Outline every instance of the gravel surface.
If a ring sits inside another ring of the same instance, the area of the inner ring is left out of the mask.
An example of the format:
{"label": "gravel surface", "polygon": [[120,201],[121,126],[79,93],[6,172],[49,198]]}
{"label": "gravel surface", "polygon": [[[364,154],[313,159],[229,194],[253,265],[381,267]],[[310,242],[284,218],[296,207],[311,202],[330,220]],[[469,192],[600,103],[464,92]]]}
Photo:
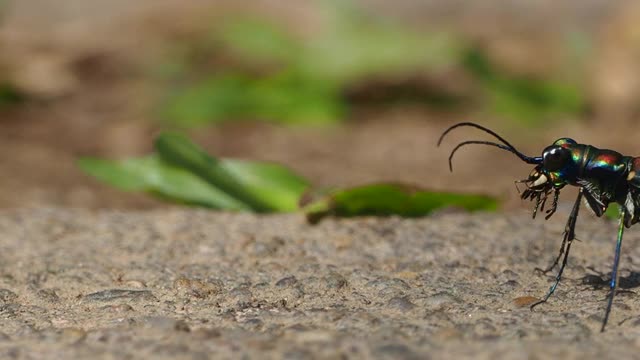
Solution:
{"label": "gravel surface", "polygon": [[0,320],[0,358],[161,358],[182,359],[229,358],[441,358],[448,355],[458,358],[596,358],[635,355],[640,347],[640,302],[632,290],[640,284],[640,250],[635,246],[640,236],[634,229],[626,233],[621,264],[623,293],[618,294],[606,334],[599,333],[607,291],[601,284],[606,280],[613,253],[616,224],[582,214],[566,277],[551,301],[531,312],[527,305],[533,297],[542,297],[553,277],[534,273],[534,267],[547,265],[557,252],[567,212],[560,212],[550,221],[532,220],[526,212],[506,214],[466,214],[446,212],[422,219],[374,218],[327,220],[314,227],[306,224],[300,215],[261,216],[176,209],[143,212],[87,211],[58,209],[0,211]]}

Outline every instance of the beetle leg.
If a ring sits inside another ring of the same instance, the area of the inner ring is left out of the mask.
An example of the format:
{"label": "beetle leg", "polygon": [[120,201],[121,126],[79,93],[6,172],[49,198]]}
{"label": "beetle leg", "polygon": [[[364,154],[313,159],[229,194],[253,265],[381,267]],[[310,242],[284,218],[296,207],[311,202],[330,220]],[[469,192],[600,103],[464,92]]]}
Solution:
{"label": "beetle leg", "polygon": [[554,196],[551,208],[546,212],[545,220],[547,220],[556,212],[558,203],[560,190],[556,189],[554,189]]}
{"label": "beetle leg", "polygon": [[575,238],[575,226],[583,193],[581,188],[567,222],[564,233],[559,255],[549,267],[543,270],[539,269],[543,274],[549,272],[558,264],[561,257],[563,258],[560,268],[553,284],[546,295],[543,299],[531,305],[529,309],[533,310],[535,306],[546,302],[556,289],[561,279],[565,267],[567,263],[570,249],[572,242]]}
{"label": "beetle leg", "polygon": [[552,270],[557,266],[565,251],[565,246],[567,242],[572,242],[575,238],[575,225],[579,209],[582,193],[581,189],[571,212],[564,230],[563,236],[563,240],[561,244],[560,250],[558,255],[552,263],[546,269],[536,268],[535,270],[543,274],[546,274]]}
{"label": "beetle leg", "polygon": [[535,196],[536,201],[534,207],[532,215],[532,219],[533,217],[535,219],[537,214],[538,208],[539,208],[542,201],[541,195],[542,197],[542,192],[538,192],[536,193],[532,193],[531,198],[531,200],[533,200]]}
{"label": "beetle leg", "polygon": [[618,280],[618,268],[620,256],[622,239],[624,230],[624,221],[626,214],[626,209],[621,206],[620,211],[619,226],[615,251],[613,269],[612,269],[610,285],[610,291],[604,318],[601,329],[601,332],[604,332],[610,313],[617,286]]}
{"label": "beetle leg", "polygon": [[549,191],[547,190],[545,190],[544,194],[544,198],[541,204],[540,211],[544,211],[544,208],[546,204],[547,198],[548,200]]}

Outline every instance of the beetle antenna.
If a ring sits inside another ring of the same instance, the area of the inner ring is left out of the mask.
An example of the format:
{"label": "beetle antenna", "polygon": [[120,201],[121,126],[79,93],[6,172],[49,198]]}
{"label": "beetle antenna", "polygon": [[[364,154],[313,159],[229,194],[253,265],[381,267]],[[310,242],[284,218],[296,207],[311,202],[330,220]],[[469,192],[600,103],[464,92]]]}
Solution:
{"label": "beetle antenna", "polygon": [[481,144],[493,146],[509,151],[517,156],[526,163],[533,164],[539,164],[543,161],[541,157],[530,157],[525,155],[516,149],[515,147],[502,137],[493,131],[481,125],[470,122],[463,122],[454,125],[445,130],[440,137],[436,146],[440,146],[445,136],[455,128],[466,126],[477,128],[491,135],[504,144],[502,144],[486,141],[466,141],[457,145],[451,153],[449,159],[449,167],[452,172],[452,158],[454,153],[462,146],[470,144]]}
{"label": "beetle antenna", "polygon": [[539,164],[543,161],[541,157],[529,157],[519,152],[515,149],[506,145],[496,143],[488,141],[470,140],[459,143],[451,152],[448,160],[449,164],[450,171],[453,171],[452,164],[452,160],[454,155],[458,150],[460,148],[466,145],[473,144],[490,145],[513,153],[521,159],[526,162],[530,164]]}
{"label": "beetle antenna", "polygon": [[461,122],[451,126],[443,132],[438,141],[437,145],[439,146],[446,135],[454,129],[456,128],[465,126],[474,127],[488,133],[493,136],[507,146],[515,150],[515,147],[502,137],[490,129],[478,124],[470,122]]}

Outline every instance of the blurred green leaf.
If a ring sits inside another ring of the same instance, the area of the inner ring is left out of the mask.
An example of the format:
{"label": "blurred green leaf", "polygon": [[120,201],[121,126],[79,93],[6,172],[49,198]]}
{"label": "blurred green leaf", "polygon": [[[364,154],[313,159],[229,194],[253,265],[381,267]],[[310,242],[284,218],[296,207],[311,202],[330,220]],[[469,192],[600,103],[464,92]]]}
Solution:
{"label": "blurred green leaf", "polygon": [[263,163],[225,159],[220,162],[220,166],[228,173],[239,181],[252,195],[266,203],[275,211],[282,212],[290,212],[298,210],[298,202],[303,193],[309,188],[309,183],[303,178],[297,175],[285,167],[277,164],[269,163]]}
{"label": "blurred green leaf", "polygon": [[209,79],[180,90],[166,101],[163,107],[162,112],[164,119],[185,127],[190,127],[227,120],[230,118],[243,116],[246,112],[247,103],[251,102],[247,97],[246,90],[252,81],[242,75],[225,75]]}
{"label": "blurred green leaf", "polygon": [[495,198],[481,195],[469,195],[427,191],[396,184],[374,184],[345,189],[334,190],[316,200],[308,199],[309,182],[285,167],[275,164],[213,158],[183,135],[171,133],[160,134],[156,141],[157,155],[119,161],[111,161],[92,158],[79,159],[79,168],[100,180],[117,188],[127,191],[144,191],[176,202],[218,209],[260,212],[293,212],[302,208],[310,222],[315,222],[328,215],[341,216],[375,215],[379,216],[392,215],[407,217],[423,216],[443,207],[459,207],[470,211],[481,210],[495,210],[499,204]]}
{"label": "blurred green leaf", "polygon": [[260,78],[251,78],[241,74],[228,74],[212,78],[188,88],[168,99],[163,109],[163,117],[168,121],[188,127],[223,121],[231,119],[249,119],[256,118],[289,123],[322,124],[334,123],[340,119],[344,110],[341,104],[337,89],[325,83],[302,78],[294,73],[279,73]]}
{"label": "blurred green leaf", "polygon": [[82,170],[102,181],[119,189],[127,191],[144,191],[180,202],[219,209],[238,210],[250,210],[250,207],[234,199],[206,182],[199,177],[186,170],[168,164],[162,161],[157,156],[153,155],[147,157],[117,161],[113,161],[90,158],[79,159],[79,165]]}
{"label": "blurred green leaf", "polygon": [[8,83],[4,83],[0,82],[0,109],[5,107],[23,102],[25,99],[24,95],[19,92],[16,88]]}
{"label": "blurred green leaf", "polygon": [[430,70],[435,71],[455,62],[461,55],[460,41],[444,33],[424,33],[408,30],[375,16],[370,16],[349,1],[325,1],[322,13],[327,25],[319,31],[306,37],[296,37],[289,35],[284,26],[263,18],[251,17],[238,17],[219,23],[214,36],[218,48],[231,51],[232,65],[203,76],[187,66],[171,66],[172,69],[183,69],[182,79],[192,79],[171,92],[161,108],[160,116],[171,123],[187,127],[232,120],[255,119],[294,124],[331,124],[343,119],[347,109],[344,93],[349,84],[369,76],[403,75]]}
{"label": "blurred green leaf", "polygon": [[286,168],[275,164],[256,163],[233,160],[219,160],[210,156],[203,150],[183,135],[171,133],[164,133],[157,138],[155,146],[161,158],[168,163],[191,172],[235,199],[247,205],[255,212],[292,211],[297,208],[297,199],[301,196],[308,184],[305,180]]}
{"label": "blurred green leaf", "polygon": [[222,28],[217,35],[224,43],[231,47],[241,58],[254,59],[261,61],[292,61],[301,50],[302,40],[293,38],[284,28],[275,24],[256,17],[251,18],[236,18],[223,24]]}
{"label": "blurred green leaf", "polygon": [[324,0],[324,12],[328,25],[325,30],[306,43],[305,51],[300,55],[299,65],[308,76],[314,76],[337,82],[344,86],[349,82],[356,81],[369,76],[416,73],[441,70],[456,62],[462,51],[462,42],[445,32],[420,32],[376,15],[369,14],[352,1],[332,0]]}
{"label": "blurred green leaf", "polygon": [[498,200],[490,196],[427,191],[396,184],[374,184],[333,191],[327,196],[316,201],[310,202],[304,209],[310,222],[317,222],[322,218],[329,215],[344,217],[367,215],[381,216],[396,215],[406,217],[414,217],[427,215],[435,210],[446,207],[459,207],[469,211],[484,210],[491,211],[497,209]]}
{"label": "blurred green leaf", "polygon": [[339,121],[345,111],[340,94],[340,88],[331,82],[318,80],[310,77],[305,77],[294,71],[278,73],[256,81],[245,90],[252,102],[245,104],[249,106],[245,116],[256,116],[266,119],[288,123],[309,124],[330,124]]}
{"label": "blurred green leaf", "polygon": [[[451,33],[434,31],[421,32],[369,12],[352,1],[340,0],[319,0],[319,27],[313,32],[294,35],[285,25],[257,16],[239,16],[218,23],[204,56],[195,56],[196,62],[206,58],[222,58],[223,68],[214,68],[203,74],[199,66],[171,66],[181,70],[172,72],[182,86],[173,90],[162,108],[161,117],[175,124],[187,127],[232,120],[264,120],[293,124],[332,124],[343,118],[348,109],[346,93],[350,87],[368,79],[403,77],[424,73],[439,74],[460,66],[478,81],[481,94],[487,101],[489,111],[532,125],[561,114],[577,114],[586,108],[586,99],[578,81],[570,81],[571,69],[565,71],[561,79],[538,78],[512,74],[491,63],[486,55],[478,48],[470,47]],[[576,33],[567,37],[567,51],[574,54],[575,63],[590,49],[584,34]],[[444,104],[448,98],[447,89],[436,89],[430,92],[431,102],[426,98],[418,99],[423,105]]]}
{"label": "blurred green leaf", "polygon": [[477,49],[470,49],[463,59],[463,64],[466,68],[477,80],[489,97],[490,105],[492,111],[532,125],[553,115],[562,114],[574,114],[584,110],[585,102],[583,95],[575,84],[563,83],[550,80],[511,75],[497,69],[482,52]]}

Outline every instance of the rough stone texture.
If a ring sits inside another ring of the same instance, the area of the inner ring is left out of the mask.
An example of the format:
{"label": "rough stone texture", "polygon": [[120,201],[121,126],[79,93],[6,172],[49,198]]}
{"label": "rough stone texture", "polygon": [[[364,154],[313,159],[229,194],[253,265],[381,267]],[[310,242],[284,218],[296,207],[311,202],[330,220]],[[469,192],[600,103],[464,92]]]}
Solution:
{"label": "rough stone texture", "polygon": [[[234,358],[363,358],[414,359],[452,357],[482,359],[502,357],[521,359],[630,357],[640,349],[640,300],[628,291],[617,295],[608,330],[603,335],[599,331],[607,289],[604,285],[613,255],[615,224],[583,215],[579,218],[577,235],[565,280],[549,303],[529,312],[528,303],[544,294],[552,278],[534,273],[534,267],[547,265],[557,252],[566,216],[564,207],[551,221],[531,220],[528,214],[476,214],[442,213],[424,219],[370,218],[324,221],[316,226],[307,225],[300,215],[261,216],[174,209],[147,212],[93,212],[58,209],[1,211],[0,216],[0,358],[158,358],[177,359]],[[632,291],[640,285],[638,233],[634,228],[624,236],[621,287]]]}

